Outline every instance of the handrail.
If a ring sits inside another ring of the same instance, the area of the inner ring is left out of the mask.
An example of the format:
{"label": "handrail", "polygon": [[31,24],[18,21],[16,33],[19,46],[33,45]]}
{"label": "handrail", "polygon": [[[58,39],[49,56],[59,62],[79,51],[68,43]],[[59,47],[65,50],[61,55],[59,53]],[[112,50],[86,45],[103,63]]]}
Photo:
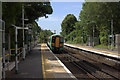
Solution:
{"label": "handrail", "polygon": [[[5,57],[9,56],[9,53],[5,55]],[[0,57],[0,59],[1,61],[3,57]]]}
{"label": "handrail", "polygon": [[[20,48],[16,49],[18,50],[22,49]],[[12,50],[16,50],[14,49],[9,49]]]}
{"label": "handrail", "polygon": [[[10,56],[11,56],[13,55],[8,53],[4,55],[6,56],[4,57]],[[1,60],[4,58],[2,57],[0,57],[0,61]],[[15,49],[11,49],[9,50],[14,51]],[[21,53],[23,52],[19,52],[18,57]],[[16,49],[18,50],[23,49],[21,48]]]}

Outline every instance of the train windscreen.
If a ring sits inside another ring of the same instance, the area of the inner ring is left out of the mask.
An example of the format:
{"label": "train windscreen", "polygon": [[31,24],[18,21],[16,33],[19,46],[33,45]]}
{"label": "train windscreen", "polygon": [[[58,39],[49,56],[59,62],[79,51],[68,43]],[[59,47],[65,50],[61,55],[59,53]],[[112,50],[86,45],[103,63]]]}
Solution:
{"label": "train windscreen", "polygon": [[55,43],[55,37],[53,35],[52,39],[52,43]]}
{"label": "train windscreen", "polygon": [[63,37],[60,37],[60,43],[64,43],[64,41]]}

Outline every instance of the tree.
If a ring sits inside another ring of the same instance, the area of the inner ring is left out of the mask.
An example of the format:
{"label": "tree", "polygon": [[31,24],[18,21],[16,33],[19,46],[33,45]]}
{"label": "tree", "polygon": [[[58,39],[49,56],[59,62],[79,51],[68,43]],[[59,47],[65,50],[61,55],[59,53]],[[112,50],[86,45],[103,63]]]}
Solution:
{"label": "tree", "polygon": [[76,17],[72,14],[68,14],[64,19],[62,22],[61,27],[62,25],[62,35],[65,37],[66,36],[75,29],[74,24],[75,26],[75,22],[77,22],[77,21]]}
{"label": "tree", "polygon": [[40,42],[42,43],[43,42],[47,42],[48,41],[48,37],[50,37],[53,33],[49,30],[41,30],[40,33]]}
{"label": "tree", "polygon": [[[24,3],[25,7],[26,5],[25,10],[26,18],[28,18],[30,23],[31,22],[32,22],[41,17],[45,16],[47,18],[46,14],[47,15],[48,14],[52,14],[53,11],[51,6],[50,3],[51,2],[35,2],[33,3]],[[29,5],[30,5],[30,6],[29,7]]]}
{"label": "tree", "polygon": [[[87,42],[87,37],[90,36],[88,37],[93,37],[93,30],[94,32],[94,37],[100,38],[99,39],[101,44],[106,45],[107,45],[108,37],[108,35],[111,35],[111,20],[113,20],[113,28],[114,34],[120,34],[120,14],[119,16],[120,12],[120,2],[108,2],[110,3],[106,2],[87,2],[83,3],[83,6],[81,12],[80,11],[79,17],[80,21],[75,20],[74,19],[73,24],[70,18],[71,15],[69,14],[66,16],[61,25],[62,29],[61,35],[62,34],[67,38],[65,39],[70,40],[70,37],[75,37],[74,35],[71,34],[76,34],[76,37],[73,41],[78,42],[78,43],[81,42],[82,37],[84,37],[84,42]],[[71,25],[71,23],[72,24],[72,28]]]}
{"label": "tree", "polygon": [[[100,38],[101,43],[105,44],[107,43],[107,39],[108,35],[112,34],[111,33],[111,20],[113,20],[114,28],[114,34],[120,33],[120,27],[118,27],[119,23],[120,15],[119,17],[120,11],[119,12],[120,6],[120,4],[117,2],[113,2],[115,3],[111,2],[107,3],[108,2],[91,2],[93,3],[89,2],[85,2],[83,5],[82,12],[81,10],[80,15],[79,17],[81,21],[81,24],[84,28],[87,33],[87,35],[92,36],[93,30],[93,26],[95,29],[95,36]],[[102,35],[104,34],[104,36],[100,36]]]}
{"label": "tree", "polygon": [[[34,25],[33,28],[33,33],[35,28],[36,30],[34,31],[40,32],[40,28],[41,29],[37,24],[36,26],[35,20],[36,20],[41,17],[45,17],[44,16],[47,18],[46,14],[47,15],[48,14],[52,14],[53,11],[51,6],[50,3],[51,2],[40,2],[28,3],[24,2],[26,3],[16,2],[3,2],[2,9],[3,10],[2,15],[3,17],[2,18],[6,23],[6,31],[5,29],[6,33],[6,43],[8,42],[9,42],[8,35],[11,36],[11,48],[14,48],[15,43],[14,38],[15,34],[14,36],[15,33],[13,32],[15,32],[13,27],[10,26],[13,24],[17,26],[20,26],[21,28],[22,24],[22,5],[24,5],[25,14],[25,18],[29,19],[30,20],[26,22],[25,20],[25,24],[26,24],[30,23]],[[21,40],[22,36],[22,30],[18,32],[20,33],[18,34],[19,36],[18,40],[20,44],[17,46],[21,47],[22,45],[22,38]],[[9,44],[6,44],[6,49],[7,47],[7,45]],[[27,35],[26,32],[25,35]]]}

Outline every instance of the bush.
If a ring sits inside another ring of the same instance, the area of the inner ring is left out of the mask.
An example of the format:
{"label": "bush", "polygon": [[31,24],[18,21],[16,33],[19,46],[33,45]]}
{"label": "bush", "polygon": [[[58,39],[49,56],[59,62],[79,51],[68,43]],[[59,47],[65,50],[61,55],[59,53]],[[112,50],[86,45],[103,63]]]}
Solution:
{"label": "bush", "polygon": [[108,35],[107,31],[104,31],[103,29],[102,33],[101,31],[99,36],[101,44],[106,45],[108,44]]}
{"label": "bush", "polygon": [[82,43],[82,38],[80,37],[76,37],[73,41],[73,42],[78,43]]}

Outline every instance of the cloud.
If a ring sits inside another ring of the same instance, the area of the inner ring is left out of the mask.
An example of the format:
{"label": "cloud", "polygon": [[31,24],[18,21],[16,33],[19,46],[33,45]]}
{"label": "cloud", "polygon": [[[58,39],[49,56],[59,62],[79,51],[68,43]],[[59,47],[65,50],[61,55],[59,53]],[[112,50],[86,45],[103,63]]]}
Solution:
{"label": "cloud", "polygon": [[55,21],[60,21],[61,19],[61,18],[50,16],[47,17],[49,18],[43,18],[45,17],[39,18],[40,22],[41,20],[44,21],[52,21],[50,22]]}

